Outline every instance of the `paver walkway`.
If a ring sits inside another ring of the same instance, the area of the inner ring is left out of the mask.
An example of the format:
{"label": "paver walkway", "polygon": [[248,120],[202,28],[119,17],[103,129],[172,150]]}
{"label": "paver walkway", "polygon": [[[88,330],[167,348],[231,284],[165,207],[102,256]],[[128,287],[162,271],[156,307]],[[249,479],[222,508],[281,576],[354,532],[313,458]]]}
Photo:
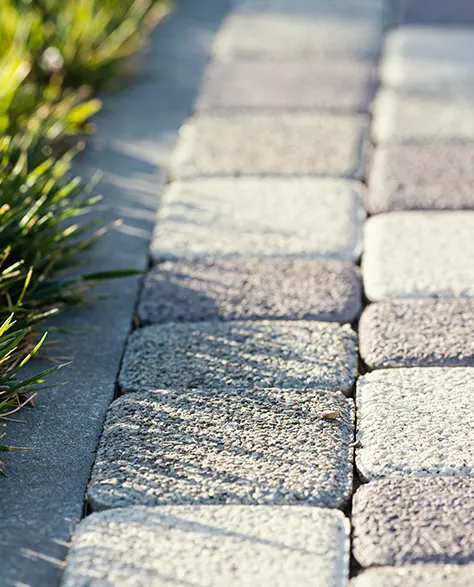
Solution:
{"label": "paver walkway", "polygon": [[[137,330],[129,336],[118,381],[121,396],[110,407],[87,494],[92,513],[79,526],[70,553],[63,586],[156,586],[160,585],[340,587],[471,586],[474,575],[474,83],[474,11],[470,0],[236,0],[215,41],[215,50],[193,112],[183,129],[170,169],[150,251],[153,266],[146,278],[137,309]],[[359,322],[362,306],[361,271],[367,304]],[[378,57],[381,84],[374,98]]]}

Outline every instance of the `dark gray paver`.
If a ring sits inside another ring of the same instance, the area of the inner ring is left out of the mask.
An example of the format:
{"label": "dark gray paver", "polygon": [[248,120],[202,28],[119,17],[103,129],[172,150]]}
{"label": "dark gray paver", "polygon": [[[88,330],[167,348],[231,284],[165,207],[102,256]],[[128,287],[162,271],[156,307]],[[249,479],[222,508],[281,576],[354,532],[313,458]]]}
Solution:
{"label": "dark gray paver", "polygon": [[[47,379],[52,386],[37,395],[35,409],[27,409],[8,423],[6,443],[32,449],[13,453],[2,453],[0,459],[6,462],[8,477],[0,479],[0,513],[1,523],[0,556],[0,585],[6,586],[56,587],[59,583],[70,537],[84,510],[84,496],[107,408],[114,395],[116,377],[137,296],[138,278],[130,277],[119,282],[111,280],[95,290],[93,302],[76,310],[68,310],[51,324],[71,334],[50,333],[49,341],[59,341],[48,349],[47,356],[56,356],[61,363],[71,360],[73,364]],[[98,221],[112,228],[99,240],[85,271],[98,272],[128,268],[140,270],[146,266],[147,249],[153,222],[159,167],[167,164],[180,126],[190,111],[209,53],[213,34],[229,3],[223,0],[176,0],[174,13],[158,27],[135,80],[121,91],[104,97],[104,110],[96,119],[98,131],[87,151],[76,161],[74,171],[88,177],[99,169],[104,174],[98,190],[103,194],[105,210],[98,211]],[[33,361],[24,377],[52,365]],[[123,222],[120,227],[114,224],[119,217]]]}
{"label": "dark gray paver", "polygon": [[375,91],[375,77],[374,66],[369,62],[345,60],[294,60],[270,61],[266,60],[246,61],[214,62],[209,68],[196,107],[197,111],[208,111],[258,109],[272,110],[289,109],[302,109],[331,110],[353,112],[367,112]]}
{"label": "dark gray paver", "polygon": [[340,115],[298,112],[300,113],[217,116],[199,115],[191,119],[182,130],[182,135],[175,152],[170,172],[173,177],[180,179],[200,176],[270,174],[330,175],[344,177],[361,177],[368,122],[363,115]]}
{"label": "dark gray paver", "polygon": [[170,322],[192,322],[210,320],[252,320],[265,319],[296,320],[303,319],[345,323],[354,321],[361,309],[361,287],[359,269],[349,262],[296,259],[281,259],[252,258],[235,260],[202,260],[193,262],[183,261],[161,263],[146,276],[137,311],[141,323],[146,325]]}
{"label": "dark gray paver", "polygon": [[327,258],[356,260],[360,254],[362,225],[365,214],[362,202],[362,186],[358,182],[328,178],[271,178],[257,177],[201,179],[170,184],[165,191],[150,251],[155,262],[184,258],[190,259],[209,258],[241,258],[257,256],[299,258]]}
{"label": "dark gray paver", "polygon": [[402,22],[429,24],[438,24],[442,25],[459,24],[465,25],[470,24],[474,24],[474,5],[471,0],[402,0],[401,18]]}
{"label": "dark gray paver", "polygon": [[356,465],[362,478],[367,480],[390,476],[467,476],[474,477],[474,411],[471,406],[474,392],[474,367],[451,367],[445,368],[431,367],[427,368],[404,368],[375,371],[359,379],[357,393],[357,435],[360,445],[356,452]]}
{"label": "dark gray paver", "polygon": [[395,212],[375,216],[369,219],[364,228],[364,257],[362,262],[365,293],[369,300],[376,301],[396,298],[457,297],[474,298],[474,249],[472,245],[474,230],[474,211],[431,211]]}
{"label": "dark gray paver", "polygon": [[451,299],[433,300],[399,300],[391,302],[379,302],[368,307],[364,312],[359,323],[360,354],[365,363],[372,369],[416,366],[423,367],[474,366],[474,339],[473,335],[474,313],[474,300],[462,299]]}
{"label": "dark gray paver", "polygon": [[119,379],[119,383],[123,391],[149,391],[165,388],[177,389],[206,388],[220,389],[266,387],[303,389],[308,388],[321,388],[349,393],[354,381],[357,365],[356,336],[350,327],[327,323],[304,321],[291,322],[269,321],[254,322],[203,322],[187,324],[167,324],[159,326],[150,326],[135,332],[129,338]]}
{"label": "dark gray paver", "polygon": [[437,209],[474,209],[474,143],[461,143],[450,144],[386,145],[375,149],[369,176],[369,189],[365,193],[365,208],[372,214],[396,210]]}
{"label": "dark gray paver", "polygon": [[241,587],[260,587],[265,584],[280,587],[346,587],[348,578],[349,546],[349,523],[340,512],[312,508],[240,506],[192,507],[181,506],[152,508],[135,507],[93,514],[81,524],[72,549],[63,587],[91,586],[132,587],[159,587],[172,584]]}
{"label": "dark gray paver", "polygon": [[244,58],[249,59],[258,58],[278,59],[291,57],[298,58],[313,56],[328,58],[341,57],[372,59],[377,59],[383,28],[383,2],[335,1],[315,2],[311,0],[275,1],[269,2],[264,0],[259,2],[254,1],[238,3],[233,13],[228,17],[217,38],[215,50],[218,57],[224,59]]}
{"label": "dark gray paver", "polygon": [[366,570],[350,582],[351,587],[418,587],[422,586],[437,587],[472,587],[472,578],[474,575],[474,564],[467,565],[419,564],[417,565],[408,565],[401,567],[384,567]]}
{"label": "dark gray paver", "polygon": [[401,565],[423,563],[432,563],[465,564],[474,562],[474,479],[457,479],[448,477],[435,479],[408,479],[394,478],[371,483],[360,488],[354,496],[352,513],[353,535],[353,553],[358,562],[364,567],[376,565]]}
{"label": "dark gray paver", "polygon": [[[127,395],[114,402],[109,412],[88,491],[88,501],[96,510],[133,505],[223,504],[305,504],[335,508],[343,506],[351,495],[352,479],[353,402],[339,393],[309,390],[250,389],[237,391],[207,388],[201,391],[162,391]],[[336,420],[324,419],[323,414],[337,411]]]}

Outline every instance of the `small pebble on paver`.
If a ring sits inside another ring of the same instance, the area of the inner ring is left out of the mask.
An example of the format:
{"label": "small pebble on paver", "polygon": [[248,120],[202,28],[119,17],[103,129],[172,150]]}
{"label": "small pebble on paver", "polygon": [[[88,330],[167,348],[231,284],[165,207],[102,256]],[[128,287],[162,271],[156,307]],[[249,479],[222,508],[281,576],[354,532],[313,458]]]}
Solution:
{"label": "small pebble on paver", "polygon": [[467,140],[474,141],[474,106],[471,99],[455,100],[451,97],[439,97],[392,90],[387,88],[380,91],[375,99],[372,130],[372,140],[378,144],[395,143],[404,144],[418,141],[423,142],[443,142]]}
{"label": "small pebble on paver", "polygon": [[341,115],[318,113],[296,112],[295,113],[213,116],[202,114],[190,119],[181,131],[181,136],[172,159],[170,173],[173,178],[189,178],[203,176],[273,174],[283,175],[322,175],[359,178],[362,174],[364,151],[368,132],[366,118],[362,115]]}
{"label": "small pebble on paver", "polygon": [[215,53],[219,59],[251,59],[260,58],[275,59],[316,57],[331,59],[342,57],[357,59],[376,59],[379,53],[383,27],[383,2],[337,2],[333,0],[322,2],[311,0],[278,1],[270,2],[241,2],[226,20],[217,37],[215,44]]}
{"label": "small pebble on paver", "polygon": [[401,21],[412,23],[445,25],[456,24],[463,25],[474,24],[474,3],[470,0],[407,0],[401,3]]}
{"label": "small pebble on paver", "polygon": [[197,507],[180,506],[153,508],[136,507],[93,514],[81,523],[72,546],[62,587],[98,586],[123,587],[160,587],[172,584],[214,587],[260,587],[267,584],[276,587],[346,587],[348,578],[349,554],[349,523],[340,512],[304,507],[241,507],[237,506]]}
{"label": "small pebble on paver", "polygon": [[149,391],[166,388],[177,389],[212,388],[216,389],[287,388],[297,389],[318,388],[350,394],[357,370],[357,352],[356,335],[348,325],[340,326],[336,324],[311,321],[256,321],[252,322],[205,322],[178,324],[173,323],[157,326],[149,326],[133,333],[128,341],[119,378],[119,384],[124,392]]}
{"label": "small pebble on paver", "polygon": [[356,394],[357,404],[357,439],[360,444],[356,451],[356,467],[364,480],[394,476],[414,477],[433,476],[474,476],[474,411],[472,405],[474,394],[474,368],[470,367],[424,368],[404,368],[375,371],[360,378]]}
{"label": "small pebble on paver", "polygon": [[[88,493],[88,501],[95,510],[136,505],[223,504],[311,505],[335,508],[344,506],[351,494],[354,417],[353,401],[340,394],[314,390],[253,389],[236,391],[219,389],[212,391],[209,387],[202,391],[163,391],[127,395],[114,402],[109,411],[93,471]],[[335,418],[324,417],[330,412],[336,414]]]}
{"label": "small pebble on paver", "polygon": [[353,535],[353,552],[356,559],[363,567],[388,565],[395,566],[424,563],[451,564],[461,564],[474,563],[474,479],[458,479],[457,478],[411,479],[394,478],[371,483],[358,489],[354,496],[352,513]]}
{"label": "small pebble on paver", "polygon": [[304,319],[331,322],[349,323],[355,320],[361,310],[361,282],[358,268],[350,262],[295,259],[250,258],[235,260],[211,260],[166,262],[151,270],[146,277],[137,310],[140,322],[145,325],[172,322],[191,322],[211,320],[259,320],[263,319],[294,320]]}
{"label": "small pebble on paver", "polygon": [[424,586],[435,587],[472,587],[474,572],[474,564],[468,565],[419,564],[417,565],[406,565],[402,567],[383,567],[375,569],[370,569],[363,572],[350,582],[350,587],[420,587]]}
{"label": "small pebble on paver", "polygon": [[389,34],[385,43],[384,54],[380,70],[382,85],[414,92],[429,93],[434,95],[449,96],[454,100],[459,99],[463,93],[466,98],[471,97],[474,90],[474,63],[470,57],[474,51],[474,32],[473,28],[449,27],[428,27],[404,26],[394,30]]}
{"label": "small pebble on paver", "polygon": [[372,214],[398,210],[435,209],[443,210],[458,209],[474,209],[474,143],[456,143],[452,144],[391,145],[381,146],[375,150],[369,176],[369,189],[364,192],[366,209]]}
{"label": "small pebble on paver", "polygon": [[359,323],[360,356],[370,369],[401,367],[425,367],[434,366],[443,367],[474,366],[474,338],[473,334],[474,314],[474,299],[422,299],[418,300],[401,300],[375,303],[368,307],[364,312]]}
{"label": "small pebble on paver", "polygon": [[374,66],[369,62],[342,60],[332,61],[316,60],[295,60],[275,61],[257,60],[259,61],[214,62],[209,68],[199,97],[196,104],[196,110],[215,112],[228,109],[234,110],[259,109],[270,110],[291,109],[310,109],[366,113],[373,97],[375,88]]}
{"label": "small pebble on paver", "polygon": [[364,228],[364,256],[362,264],[365,293],[368,299],[372,301],[397,298],[441,297],[445,298],[454,297],[474,298],[474,211],[417,211],[415,212],[395,212],[375,216],[369,219]]}
{"label": "small pebble on paver", "polygon": [[362,202],[362,186],[358,182],[325,178],[246,178],[216,178],[172,183],[167,187],[159,214],[151,248],[151,253],[156,263],[165,260],[211,258],[273,257],[326,258],[356,260],[360,254],[362,225],[365,214]]}

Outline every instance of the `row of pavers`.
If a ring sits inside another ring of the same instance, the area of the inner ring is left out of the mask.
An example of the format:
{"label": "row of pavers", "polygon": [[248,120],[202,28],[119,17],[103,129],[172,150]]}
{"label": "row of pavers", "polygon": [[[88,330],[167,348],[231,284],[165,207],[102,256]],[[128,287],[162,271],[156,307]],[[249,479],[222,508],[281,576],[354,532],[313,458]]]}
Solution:
{"label": "row of pavers", "polygon": [[[360,275],[354,264],[362,250],[361,222],[371,197],[356,180],[362,177],[367,123],[365,113],[373,86],[373,66],[382,30],[380,2],[259,0],[239,3],[217,40],[217,54],[197,103],[197,113],[183,131],[159,219],[151,253],[156,266],[147,277],[137,313],[144,328],[131,335],[118,382],[124,395],[111,406],[87,497],[94,511],[115,508],[88,518],[77,533],[65,585],[92,584],[106,579],[112,584],[347,585],[349,556],[349,523],[335,508],[345,508],[352,494],[352,451],[357,444],[357,469],[367,484],[357,491],[353,506],[354,555],[362,567],[400,565],[364,572],[354,581],[357,585],[468,584],[472,568],[451,563],[469,563],[474,542],[468,531],[473,515],[472,485],[464,479],[411,479],[420,474],[460,474],[472,474],[466,428],[473,424],[469,395],[474,391],[470,369],[404,369],[376,372],[361,378],[357,395],[359,419],[355,444],[352,392],[357,368],[356,336],[349,324],[361,314]],[[401,306],[383,301],[368,308],[361,322],[361,346],[399,367],[416,365],[428,339],[413,338],[401,327],[401,348],[392,335],[401,322],[386,323],[383,312],[393,317]],[[393,255],[401,244],[384,244],[393,235],[383,226],[365,235],[365,277],[386,288],[379,247]],[[470,333],[461,319],[456,344],[463,355]],[[453,365],[458,365],[452,343],[437,332]],[[400,283],[409,282],[402,264],[393,267]],[[445,457],[435,449],[441,437],[449,440]],[[369,358],[363,357],[372,368],[391,366]],[[397,297],[386,293],[369,296],[373,300]],[[308,83],[308,74],[324,81],[319,85]],[[409,478],[371,481],[392,475]],[[269,174],[298,175],[294,177],[261,177]],[[341,20],[352,8],[355,19]],[[407,324],[414,311],[408,303]],[[403,352],[413,360],[404,365]]]}

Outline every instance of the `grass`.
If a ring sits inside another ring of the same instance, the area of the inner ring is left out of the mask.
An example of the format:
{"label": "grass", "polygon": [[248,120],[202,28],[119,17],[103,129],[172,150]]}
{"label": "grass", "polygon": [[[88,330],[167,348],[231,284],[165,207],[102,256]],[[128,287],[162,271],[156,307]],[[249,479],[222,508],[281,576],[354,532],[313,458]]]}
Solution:
{"label": "grass", "polygon": [[[86,288],[94,280],[125,275],[127,271],[111,274],[83,275],[78,272],[81,255],[93,245],[98,233],[83,219],[94,207],[100,198],[93,194],[93,188],[71,174],[72,159],[80,149],[83,135],[95,131],[90,118],[100,110],[101,104],[95,95],[128,69],[130,59],[144,44],[149,29],[167,10],[167,0],[2,0],[2,17],[0,21],[0,379],[0,418],[11,414],[32,400],[37,391],[47,384],[47,376],[58,367],[22,380],[21,369],[40,350],[46,335],[40,334],[49,316],[81,302]],[[10,450],[3,439],[4,433],[0,437],[0,451]]]}

